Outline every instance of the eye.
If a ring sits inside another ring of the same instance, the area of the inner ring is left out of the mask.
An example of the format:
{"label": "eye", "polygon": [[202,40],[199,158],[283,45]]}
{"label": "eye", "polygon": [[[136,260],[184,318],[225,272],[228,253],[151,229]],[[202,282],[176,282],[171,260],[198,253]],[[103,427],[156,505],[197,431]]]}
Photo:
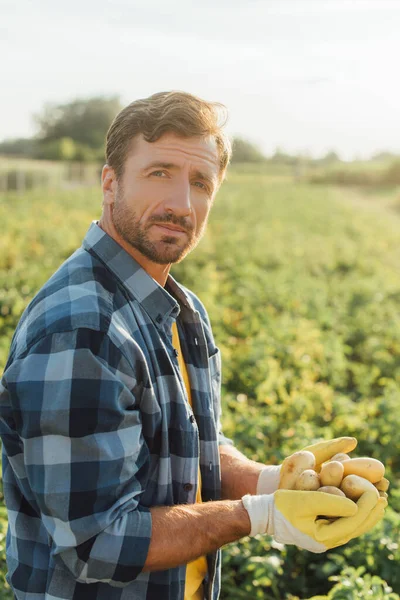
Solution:
{"label": "eye", "polygon": [[201,189],[206,190],[207,190],[207,186],[203,183],[199,181],[194,182],[195,186],[196,184],[200,184],[201,187],[202,185]]}
{"label": "eye", "polygon": [[165,172],[160,170],[159,171],[155,171],[150,174],[153,175],[159,176],[159,174],[165,175]]}

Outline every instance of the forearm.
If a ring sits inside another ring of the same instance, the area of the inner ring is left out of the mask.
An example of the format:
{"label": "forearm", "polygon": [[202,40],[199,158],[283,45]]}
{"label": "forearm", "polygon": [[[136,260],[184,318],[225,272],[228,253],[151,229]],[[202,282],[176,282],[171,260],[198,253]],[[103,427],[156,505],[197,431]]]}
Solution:
{"label": "forearm", "polygon": [[249,516],[241,501],[220,501],[164,507],[155,507],[150,509],[152,520],[152,531],[149,549],[143,572],[173,568],[192,561],[201,556],[214,551],[226,544],[237,540],[249,534],[251,527]]}
{"label": "forearm", "polygon": [[223,499],[237,500],[242,498],[246,494],[256,494],[258,477],[265,465],[246,458],[242,453],[232,446],[228,445],[219,446],[221,468],[221,482],[222,490],[221,494]]}

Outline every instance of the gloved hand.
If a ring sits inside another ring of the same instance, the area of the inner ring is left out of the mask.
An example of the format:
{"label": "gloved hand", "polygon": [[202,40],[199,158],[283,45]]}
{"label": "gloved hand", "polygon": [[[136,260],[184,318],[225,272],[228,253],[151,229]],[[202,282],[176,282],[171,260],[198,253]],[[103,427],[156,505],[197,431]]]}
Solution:
{"label": "gloved hand", "polygon": [[[278,490],[274,494],[264,495],[246,495],[242,497],[242,501],[249,515],[251,526],[250,536],[266,533],[273,536],[276,541],[286,544],[292,544],[315,553],[322,553],[331,548],[342,545],[370,530],[383,518],[387,500],[373,491],[365,492],[356,503],[348,499],[334,495],[317,492],[286,490]],[[334,522],[330,521],[329,517],[335,517]]]}
{"label": "gloved hand", "polygon": [[[324,441],[322,441],[302,449],[302,451],[309,451],[313,453],[316,460],[315,470],[318,474],[323,463],[329,460],[338,453],[348,454],[350,452],[357,446],[357,442],[356,438],[350,437],[342,437]],[[347,474],[354,473],[369,480],[368,469],[368,463],[365,463],[364,471],[363,473],[362,466],[358,461],[357,467],[353,472],[352,468],[352,462],[347,463]],[[386,493],[390,484],[388,480],[384,477],[374,484],[378,491],[380,491],[387,497]]]}
{"label": "gloved hand", "polygon": [[[318,473],[323,462],[330,460],[335,455],[339,453],[347,453],[353,450],[357,445],[357,440],[353,437],[341,437],[333,439],[322,441],[302,449],[302,451],[308,451],[314,454],[316,461],[315,469]],[[281,469],[281,465],[266,465],[259,475],[257,486],[257,494],[270,494],[276,491],[280,487]]]}

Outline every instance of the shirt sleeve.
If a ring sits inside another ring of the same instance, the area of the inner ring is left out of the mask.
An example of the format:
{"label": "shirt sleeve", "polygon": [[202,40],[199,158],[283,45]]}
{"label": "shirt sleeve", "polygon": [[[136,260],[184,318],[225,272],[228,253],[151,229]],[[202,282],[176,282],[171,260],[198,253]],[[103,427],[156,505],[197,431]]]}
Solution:
{"label": "shirt sleeve", "polygon": [[84,583],[104,582],[117,587],[126,586],[141,573],[148,553],[152,528],[150,509],[141,505],[140,501],[148,475],[149,451],[143,435],[140,407],[140,392],[142,385],[130,364],[105,333],[86,329],[79,330],[49,335],[37,342],[24,357],[14,361],[5,374],[18,434],[22,440],[27,481],[49,536],[53,556],[65,564],[77,581]]}

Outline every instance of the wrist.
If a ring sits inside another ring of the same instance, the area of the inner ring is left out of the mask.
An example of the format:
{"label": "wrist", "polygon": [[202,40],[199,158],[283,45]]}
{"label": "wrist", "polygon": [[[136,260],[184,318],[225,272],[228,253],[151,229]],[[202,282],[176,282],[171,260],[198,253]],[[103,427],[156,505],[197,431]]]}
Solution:
{"label": "wrist", "polygon": [[235,514],[236,520],[237,538],[239,539],[246,536],[250,536],[251,527],[251,523],[250,516],[243,503],[241,499],[234,501],[236,507]]}
{"label": "wrist", "polygon": [[281,465],[266,465],[261,471],[258,478],[256,492],[257,495],[267,494],[271,494],[275,492],[279,487]]}
{"label": "wrist", "polygon": [[247,494],[241,498],[244,507],[248,514],[250,520],[251,526],[250,532],[246,535],[254,536],[261,534],[265,534],[274,535],[273,517],[274,499],[273,494],[265,495],[251,495]]}

